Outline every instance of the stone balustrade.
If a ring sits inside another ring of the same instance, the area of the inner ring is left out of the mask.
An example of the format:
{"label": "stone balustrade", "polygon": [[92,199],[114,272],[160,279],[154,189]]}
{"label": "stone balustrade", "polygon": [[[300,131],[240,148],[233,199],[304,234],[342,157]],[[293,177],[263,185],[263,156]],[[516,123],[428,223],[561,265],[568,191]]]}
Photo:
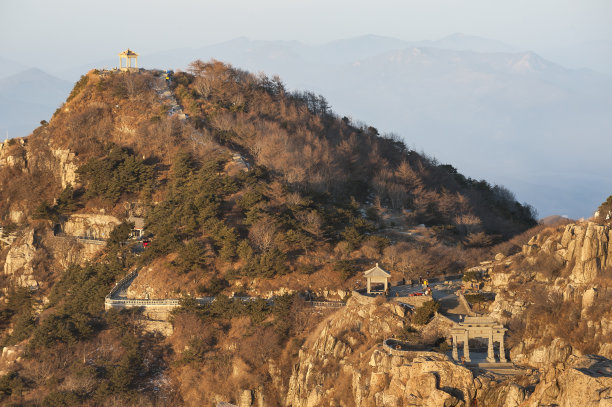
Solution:
{"label": "stone balustrade", "polygon": [[[116,283],[116,284],[105,298],[105,310],[131,308],[142,308],[145,314],[149,316],[153,316],[164,319],[168,316],[169,312],[181,305],[181,299],[138,299],[116,298],[117,294],[126,288],[137,275],[138,268],[128,274]],[[340,308],[346,305],[343,301],[307,301],[306,304],[311,307],[318,308]],[[195,299],[199,305],[204,305],[212,303],[216,297],[200,297]],[[259,297],[231,297],[234,299],[242,301],[255,301]],[[273,302],[273,299],[268,299],[269,302]]]}

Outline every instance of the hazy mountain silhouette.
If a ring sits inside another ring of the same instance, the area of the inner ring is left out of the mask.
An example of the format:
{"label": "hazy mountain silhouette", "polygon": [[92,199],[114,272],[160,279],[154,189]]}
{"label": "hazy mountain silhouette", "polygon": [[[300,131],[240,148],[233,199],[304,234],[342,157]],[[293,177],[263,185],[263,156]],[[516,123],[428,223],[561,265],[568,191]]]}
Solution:
{"label": "hazy mountain silhouette", "polygon": [[41,120],[48,120],[54,112],[66,98],[73,84],[55,77],[37,68],[30,68],[23,71],[0,79],[0,131],[3,138],[7,130],[10,137],[27,135],[38,126]]}
{"label": "hazy mountain silhouette", "polygon": [[544,55],[568,67],[579,69],[584,68],[592,69],[607,74],[612,75],[612,41],[605,41],[595,41],[583,42],[575,44],[567,44],[561,47],[547,51]]}
{"label": "hazy mountain silhouette", "polygon": [[28,68],[28,67],[20,63],[7,58],[5,58],[0,56],[0,79],[7,77],[22,71]]}

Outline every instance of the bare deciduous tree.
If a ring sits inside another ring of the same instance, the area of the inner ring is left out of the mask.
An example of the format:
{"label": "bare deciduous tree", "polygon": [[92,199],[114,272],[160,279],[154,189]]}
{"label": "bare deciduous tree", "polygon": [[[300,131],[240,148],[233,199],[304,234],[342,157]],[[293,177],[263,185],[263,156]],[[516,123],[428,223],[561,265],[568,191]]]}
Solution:
{"label": "bare deciduous tree", "polygon": [[309,233],[318,238],[321,238],[323,234],[323,220],[319,214],[316,211],[313,210],[300,212],[296,216],[302,225],[303,228]]}
{"label": "bare deciduous tree", "polygon": [[273,245],[275,236],[277,229],[275,222],[271,219],[267,217],[263,217],[253,224],[249,232],[249,239],[254,246],[258,248],[261,252],[265,252],[269,250]]}
{"label": "bare deciduous tree", "polygon": [[454,220],[455,223],[459,232],[466,236],[470,234],[479,232],[482,227],[481,220],[477,216],[470,214],[461,214],[463,215],[456,216]]}

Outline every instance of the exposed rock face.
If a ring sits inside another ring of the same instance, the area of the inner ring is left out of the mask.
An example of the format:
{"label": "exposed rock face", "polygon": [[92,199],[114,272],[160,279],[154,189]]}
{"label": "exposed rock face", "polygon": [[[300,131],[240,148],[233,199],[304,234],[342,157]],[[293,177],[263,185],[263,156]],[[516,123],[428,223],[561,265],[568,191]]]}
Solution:
{"label": "exposed rock face", "polygon": [[17,363],[21,361],[24,348],[18,344],[13,346],[6,346],[2,348],[2,352],[0,356],[0,375],[7,375],[10,371],[15,369],[14,366]]}
{"label": "exposed rock face", "polygon": [[587,284],[599,276],[606,267],[612,267],[612,247],[609,243],[612,238],[612,232],[609,226],[604,226],[589,222],[582,224],[570,224],[565,226],[562,233],[554,233],[550,235],[535,235],[523,249],[523,255],[534,255],[541,251],[554,255],[558,258],[570,264],[574,264],[571,270],[570,279],[574,284]]}
{"label": "exposed rock face", "polygon": [[39,247],[38,242],[36,238],[34,228],[28,230],[25,234],[12,245],[7,255],[4,266],[4,274],[14,278],[15,282],[18,286],[29,287],[38,287],[38,283],[33,276],[34,271],[32,263],[36,255],[36,252]]}
{"label": "exposed rock face", "polygon": [[25,170],[27,166],[26,156],[25,149],[22,147],[26,144],[24,139],[13,139],[4,143],[0,143],[0,168],[5,167],[9,167],[21,170]]}
{"label": "exposed rock face", "polygon": [[114,228],[121,223],[115,216],[92,214],[75,214],[70,216],[68,220],[64,223],[63,228],[64,233],[70,236],[85,236],[100,239],[107,239]]}
{"label": "exposed rock face", "polygon": [[510,351],[510,355],[511,359],[514,363],[539,367],[543,367],[552,364],[563,363],[573,354],[573,347],[562,340],[558,338],[553,340],[552,343],[541,346],[532,346],[537,344],[535,338],[527,338],[521,342]]}
{"label": "exposed rock face", "polygon": [[[328,320],[310,337],[306,346],[300,351],[299,358],[289,382],[286,404],[298,407],[318,406],[329,391],[324,385],[327,380],[336,380],[338,375],[346,376],[345,380],[352,383],[350,391],[355,392],[355,400],[364,400],[365,377],[361,377],[361,363],[367,365],[369,358],[358,351],[367,351],[370,347],[404,326],[402,318],[395,314],[391,305],[378,305],[373,301],[368,301],[358,297],[352,297],[345,308],[337,312]],[[339,366],[347,367],[339,372]]]}
{"label": "exposed rock face", "polygon": [[[412,359],[395,356],[391,356],[379,350],[375,350],[370,361],[370,366],[374,369],[370,381],[370,393],[373,393],[375,405],[386,405],[401,406],[405,405],[426,406],[460,406],[469,405],[475,396],[474,379],[471,371],[450,361],[442,355],[426,355]],[[382,376],[385,380],[381,381]]]}
{"label": "exposed rock face", "polygon": [[79,243],[74,239],[69,239],[54,237],[50,229],[43,227],[37,229],[29,228],[11,245],[6,257],[2,271],[18,286],[24,287],[39,288],[49,274],[63,270],[71,264],[81,264],[90,259],[99,251],[102,246],[94,245],[84,245]]}
{"label": "exposed rock face", "polygon": [[26,221],[26,216],[23,210],[15,209],[11,209],[9,213],[9,220],[14,223],[17,224],[21,224]]}
{"label": "exposed rock face", "polygon": [[[304,407],[351,404],[362,406],[496,406],[513,407],[550,405],[569,406],[612,406],[612,361],[602,356],[582,356],[573,344],[561,338],[545,341],[541,340],[548,327],[543,325],[540,332],[527,332],[522,340],[509,351],[513,362],[534,367],[540,371],[526,370],[522,376],[506,378],[490,376],[475,376],[473,372],[453,362],[443,355],[424,352],[393,352],[380,345],[380,339],[392,332],[403,322],[390,303],[381,304],[370,298],[354,296],[345,309],[337,312],[310,338],[301,351],[290,380],[285,405]],[[492,315],[502,321],[521,315],[532,303],[520,295],[521,291],[515,285],[526,281],[544,288],[541,296],[556,295],[570,306],[576,305],[581,312],[587,328],[601,344],[599,354],[610,357],[612,328],[609,311],[592,320],[591,310],[605,298],[606,289],[597,285],[601,278],[607,278],[605,268],[610,266],[610,231],[608,227],[587,223],[562,227],[556,233],[548,231],[533,238],[519,256],[505,257],[499,256],[489,269],[491,278],[487,285],[498,294],[491,307]],[[555,256],[565,268],[551,278],[536,268],[522,270],[523,261],[536,258],[540,253]]]}
{"label": "exposed rock face", "polygon": [[338,405],[343,405],[343,401],[349,400],[359,406],[467,406],[475,396],[474,377],[471,371],[450,361],[445,355],[432,352],[407,352],[402,355],[390,354],[381,344],[381,339],[389,336],[403,326],[404,320],[397,314],[393,303],[377,304],[375,300],[365,297],[352,297],[346,308],[338,312],[323,325],[321,330],[313,335],[300,354],[289,383],[286,405],[309,407],[325,405],[333,401]]}
{"label": "exposed rock face", "polygon": [[571,348],[561,341],[540,350],[542,359],[550,361],[541,372],[526,370],[524,375],[506,378],[488,374],[477,376],[470,370],[449,360],[447,356],[431,352],[390,352],[375,342],[372,329],[385,329],[379,323],[384,320],[401,322],[386,304],[374,304],[351,300],[345,309],[336,313],[313,335],[302,349],[290,380],[285,405],[307,407],[325,405],[390,406],[437,406],[539,407],[544,405],[573,406],[612,406],[612,360],[597,356],[576,357],[571,355]]}
{"label": "exposed rock face", "polygon": [[572,359],[566,369],[558,369],[552,368],[545,372],[542,379],[535,388],[534,392],[523,405],[527,407],[536,407],[544,405],[553,405],[561,407],[570,407],[574,406],[595,407],[612,406],[612,361],[608,359],[591,355]]}
{"label": "exposed rock face", "polygon": [[[612,311],[601,307],[610,299],[609,271],[612,266],[611,246],[612,231],[610,227],[588,222],[546,230],[532,238],[523,248],[522,253],[493,263],[489,269],[490,280],[488,288],[497,293],[496,298],[490,308],[491,315],[504,323],[513,318],[523,318],[523,314],[534,301],[546,301],[556,297],[563,298],[555,307],[579,311],[581,328],[601,355],[611,357],[612,346],[607,346],[612,340],[612,332],[607,322],[612,318]],[[511,357],[514,362],[542,368],[555,363],[565,363],[569,357],[581,355],[571,337],[559,338],[546,325],[536,329],[528,330],[520,343],[511,350]],[[551,271],[554,265],[538,263],[538,259],[555,259],[559,267]],[[537,294],[529,295],[525,293],[538,288]]]}
{"label": "exposed rock face", "polygon": [[0,143],[0,168],[5,167],[12,167],[26,173],[35,167],[47,173],[56,175],[59,179],[63,188],[76,183],[77,179],[76,171],[78,167],[75,162],[75,154],[67,149],[56,148],[48,147],[48,151],[33,151],[25,139],[15,139],[5,143]]}
{"label": "exposed rock face", "polygon": [[76,172],[78,168],[74,161],[75,154],[66,149],[56,149],[50,150],[57,161],[58,174],[61,182],[62,188],[66,188],[68,186],[74,186],[77,181],[77,176]]}
{"label": "exposed rock face", "polygon": [[[536,257],[541,254],[554,256],[565,269],[562,274],[552,279],[536,270],[528,277],[518,263],[515,256],[493,263],[489,268],[489,289],[502,294],[493,305],[492,311],[499,318],[504,310],[514,314],[523,310],[526,304],[519,301],[513,302],[505,293],[508,289],[509,284],[517,279],[521,275],[528,280],[534,279],[563,294],[564,300],[574,300],[581,301],[583,310],[595,304],[600,293],[597,287],[593,285],[598,277],[609,277],[608,269],[612,268],[612,231],[609,226],[604,226],[589,222],[579,224],[569,224],[552,233],[542,233],[533,237],[527,245],[523,246],[522,255],[528,261],[534,262]],[[498,270],[506,268],[502,273]]]}

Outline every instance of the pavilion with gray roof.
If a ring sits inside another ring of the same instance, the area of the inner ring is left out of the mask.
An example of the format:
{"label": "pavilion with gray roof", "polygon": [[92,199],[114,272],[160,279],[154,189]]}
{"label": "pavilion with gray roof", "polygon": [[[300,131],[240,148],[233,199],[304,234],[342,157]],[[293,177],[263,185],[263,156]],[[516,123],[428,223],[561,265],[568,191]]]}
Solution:
{"label": "pavilion with gray roof", "polygon": [[386,271],[379,267],[377,262],[375,267],[364,272],[364,276],[367,280],[367,292],[368,294],[372,293],[372,283],[376,284],[380,284],[380,283],[384,284],[384,292],[387,292],[389,286],[388,281],[391,275],[390,273]]}

